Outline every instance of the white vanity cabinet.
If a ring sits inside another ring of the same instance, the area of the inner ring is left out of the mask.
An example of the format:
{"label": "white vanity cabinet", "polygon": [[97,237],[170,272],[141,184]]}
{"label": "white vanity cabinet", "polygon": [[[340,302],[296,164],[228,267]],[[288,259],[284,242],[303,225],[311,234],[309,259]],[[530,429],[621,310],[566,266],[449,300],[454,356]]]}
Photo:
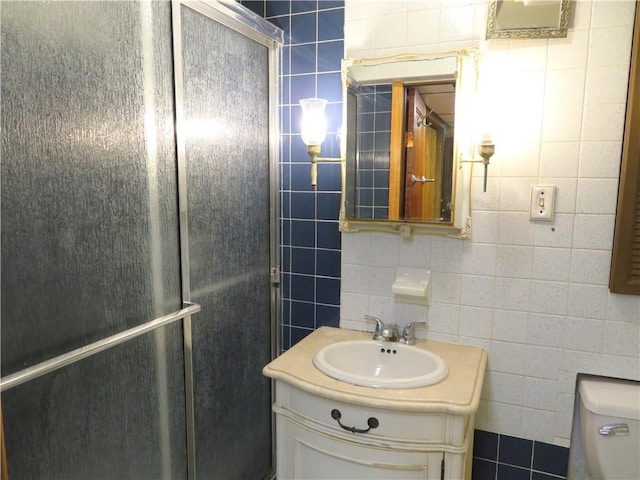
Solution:
{"label": "white vanity cabinet", "polygon": [[477,409],[486,363],[486,353],[480,348],[425,341],[420,348],[428,348],[442,357],[449,365],[449,377],[438,384],[427,387],[396,390],[361,387],[334,380],[319,372],[312,364],[312,356],[322,347],[332,342],[369,337],[367,333],[323,327],[310,335],[290,350],[265,367],[264,374],[275,379],[276,397],[273,407],[276,417],[277,478],[281,480],[292,479],[446,479],[457,480],[470,478],[473,441],[474,416]]}
{"label": "white vanity cabinet", "polygon": [[[277,479],[420,479],[431,480],[468,478],[469,464],[471,458],[472,418],[438,413],[411,413],[359,406],[319,397],[277,380],[276,384],[277,400],[273,407],[276,414],[277,450]],[[340,422],[346,427],[361,430],[356,433],[343,429],[331,413],[336,411],[340,412]],[[369,429],[369,419],[375,419],[376,428]]]}

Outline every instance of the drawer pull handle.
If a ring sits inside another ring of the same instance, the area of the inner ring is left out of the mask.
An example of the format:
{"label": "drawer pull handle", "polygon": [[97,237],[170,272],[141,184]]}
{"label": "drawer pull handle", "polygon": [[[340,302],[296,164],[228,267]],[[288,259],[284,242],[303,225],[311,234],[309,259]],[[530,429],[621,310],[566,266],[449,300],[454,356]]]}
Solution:
{"label": "drawer pull handle", "polygon": [[331,417],[336,420],[340,427],[352,433],[366,433],[373,429],[377,428],[379,426],[379,422],[377,418],[373,417],[368,418],[367,423],[369,428],[365,429],[359,429],[355,427],[349,427],[342,424],[340,420],[341,418],[341,412],[337,409],[333,409],[331,412]]}

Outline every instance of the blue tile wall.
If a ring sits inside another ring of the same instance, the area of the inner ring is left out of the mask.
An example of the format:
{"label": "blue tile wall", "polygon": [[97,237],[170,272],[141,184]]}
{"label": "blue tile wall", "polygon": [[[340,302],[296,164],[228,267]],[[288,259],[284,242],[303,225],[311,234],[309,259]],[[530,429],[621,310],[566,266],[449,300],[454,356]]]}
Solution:
{"label": "blue tile wall", "polygon": [[520,480],[567,479],[569,449],[541,442],[523,439],[511,436],[476,430],[474,436],[472,480]]}
{"label": "blue tile wall", "polygon": [[300,136],[300,98],[319,97],[327,99],[328,136],[322,146],[321,157],[339,157],[339,141],[337,134],[341,125],[342,107],[341,60],[344,56],[344,1],[241,1],[245,6],[284,30],[285,43],[283,47],[280,76],[281,150],[281,280],[282,284],[281,327],[282,349],[286,350],[320,326],[339,326],[341,237],[338,225],[341,191],[341,173],[339,164],[324,163],[318,164],[318,183],[316,192],[311,190],[309,157]]}
{"label": "blue tile wall", "polygon": [[[281,319],[282,349],[286,350],[322,325],[339,327],[341,235],[338,226],[341,181],[339,164],[319,164],[317,192],[311,191],[309,159],[299,133],[300,111],[298,103],[301,98],[316,96],[329,99],[328,111],[329,133],[322,147],[322,157],[339,155],[337,133],[340,126],[342,105],[340,60],[344,55],[344,1],[260,0],[246,1],[241,4],[285,30],[285,44],[282,51],[280,79],[281,131],[281,292]],[[484,431],[475,430],[472,479],[477,480],[516,480],[520,478],[534,480],[565,479],[567,474],[568,449],[552,445]],[[371,135],[370,177],[365,181],[388,188],[388,135],[385,143],[383,135]],[[387,130],[384,115],[373,117],[373,131]],[[371,188],[371,201],[384,208],[384,193],[376,199]],[[384,111],[380,103],[378,113]]]}
{"label": "blue tile wall", "polygon": [[389,185],[390,147],[389,143],[391,123],[391,89],[390,85],[367,87],[358,98],[358,155],[358,176],[356,188],[358,209],[357,214],[359,218],[380,219],[388,219]]}

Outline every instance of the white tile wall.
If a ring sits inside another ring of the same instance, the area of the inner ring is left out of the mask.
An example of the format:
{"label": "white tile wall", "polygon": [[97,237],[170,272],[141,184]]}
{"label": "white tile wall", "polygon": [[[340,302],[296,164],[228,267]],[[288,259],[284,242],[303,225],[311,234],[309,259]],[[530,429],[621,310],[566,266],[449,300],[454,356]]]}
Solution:
{"label": "white tile wall", "polygon": [[[640,302],[638,297],[612,294],[607,289],[614,222],[634,7],[634,2],[578,0],[569,36],[564,39],[484,41],[487,0],[396,0],[392,2],[345,0],[345,45],[347,57],[372,57],[408,52],[433,52],[475,46],[483,50],[480,89],[483,104],[490,106],[497,147],[489,172],[488,193],[482,193],[480,177],[474,178],[472,240],[423,236],[408,240],[388,234],[343,233],[341,326],[372,331],[373,326],[362,322],[365,312],[402,324],[418,318],[429,320],[428,339],[483,346],[489,353],[488,373],[476,426],[481,429],[566,446],[570,444],[576,374],[581,372],[640,379]],[[409,306],[395,303],[391,291],[396,266],[419,266],[432,271],[432,300],[429,307]],[[530,221],[527,214],[531,184],[552,183],[557,186],[556,214],[552,223]]]}

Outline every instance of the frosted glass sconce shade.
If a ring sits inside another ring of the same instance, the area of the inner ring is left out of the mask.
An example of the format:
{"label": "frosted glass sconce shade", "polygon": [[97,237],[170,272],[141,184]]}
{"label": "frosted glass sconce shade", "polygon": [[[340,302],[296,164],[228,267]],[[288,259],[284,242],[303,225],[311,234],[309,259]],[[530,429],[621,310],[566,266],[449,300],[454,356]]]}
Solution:
{"label": "frosted glass sconce shade", "polygon": [[302,110],[301,134],[303,142],[307,145],[320,145],[324,140],[326,136],[327,124],[325,114],[325,110],[328,100],[317,98],[300,99],[300,105]]}

